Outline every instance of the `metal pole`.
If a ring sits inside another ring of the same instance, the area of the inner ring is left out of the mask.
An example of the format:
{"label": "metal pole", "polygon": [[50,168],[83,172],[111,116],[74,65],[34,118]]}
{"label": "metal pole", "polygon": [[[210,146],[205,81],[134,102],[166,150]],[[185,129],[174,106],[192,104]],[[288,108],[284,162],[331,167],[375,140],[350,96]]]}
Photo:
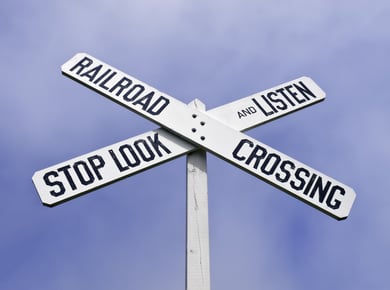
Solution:
{"label": "metal pole", "polygon": [[[198,150],[187,155],[187,224],[186,229],[187,233],[186,242],[186,290],[210,290],[210,269],[209,246],[208,211],[207,173],[206,151],[202,150]],[[195,100],[189,104],[200,110],[205,110],[205,105],[198,100]]]}

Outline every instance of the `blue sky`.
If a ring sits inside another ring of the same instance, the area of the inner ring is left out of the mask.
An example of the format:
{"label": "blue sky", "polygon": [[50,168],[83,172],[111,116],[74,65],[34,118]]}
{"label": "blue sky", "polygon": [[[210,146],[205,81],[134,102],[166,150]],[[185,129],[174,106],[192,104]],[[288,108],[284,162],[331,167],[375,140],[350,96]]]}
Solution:
{"label": "blue sky", "polygon": [[180,158],[123,180],[53,208],[43,207],[30,179],[36,171],[153,129],[157,126],[62,75],[59,67],[78,52],[86,52],[186,103],[198,97],[210,109],[305,75],[310,77],[328,94],[324,102],[250,130],[247,134],[354,188],[358,196],[348,219],[337,221],[208,153],[211,278],[211,289],[278,289],[289,290],[324,289],[385,290],[390,284],[388,269],[390,262],[390,199],[389,194],[390,102],[388,89],[390,37],[389,24],[390,3],[386,1],[218,1],[53,1],[39,2],[5,0],[0,11],[0,65],[2,96],[0,102],[1,157],[0,170],[1,191],[0,214],[0,289],[184,289],[185,269],[185,158]]}

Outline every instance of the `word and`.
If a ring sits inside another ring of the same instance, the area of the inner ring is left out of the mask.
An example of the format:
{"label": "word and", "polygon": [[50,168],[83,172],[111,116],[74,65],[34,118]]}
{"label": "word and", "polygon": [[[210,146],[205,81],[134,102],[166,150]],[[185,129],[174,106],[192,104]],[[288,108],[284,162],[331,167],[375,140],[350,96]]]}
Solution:
{"label": "word and", "polygon": [[303,81],[299,81],[285,86],[285,87],[278,88],[256,96],[252,98],[253,105],[243,109],[237,112],[238,118],[240,119],[256,113],[260,113],[265,116],[269,116],[282,111],[289,110],[296,106],[309,102],[319,97],[311,90],[308,87]]}

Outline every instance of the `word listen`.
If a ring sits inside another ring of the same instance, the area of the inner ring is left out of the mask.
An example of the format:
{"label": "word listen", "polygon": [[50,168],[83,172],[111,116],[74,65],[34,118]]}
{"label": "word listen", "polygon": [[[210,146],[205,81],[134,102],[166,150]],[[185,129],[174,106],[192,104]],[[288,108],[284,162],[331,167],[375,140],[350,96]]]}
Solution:
{"label": "word listen", "polygon": [[159,115],[169,104],[169,99],[163,96],[158,96],[157,92],[152,90],[148,91],[145,86],[125,76],[120,76],[121,72],[114,71],[110,68],[106,67],[102,64],[96,64],[94,60],[88,57],[84,57],[69,70],[75,73],[81,78],[86,78],[92,87],[97,86],[105,90],[110,93],[115,93],[116,96],[133,105],[134,106],[140,106],[140,109],[152,115]]}
{"label": "word listen", "polygon": [[254,105],[241,110],[237,112],[239,120],[240,119],[256,113],[260,113],[267,117],[282,111],[291,110],[291,108],[298,106],[305,106],[304,103],[308,103],[315,99],[320,98],[314,94],[303,81],[299,81],[276,89],[271,91],[268,91],[251,99]]}

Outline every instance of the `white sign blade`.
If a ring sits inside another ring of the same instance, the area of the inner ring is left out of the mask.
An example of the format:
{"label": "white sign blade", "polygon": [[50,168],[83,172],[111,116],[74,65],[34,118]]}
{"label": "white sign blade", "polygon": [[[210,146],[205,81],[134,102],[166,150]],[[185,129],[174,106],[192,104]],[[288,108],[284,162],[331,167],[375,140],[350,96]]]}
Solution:
{"label": "white sign blade", "polygon": [[162,129],[148,132],[72,159],[36,172],[33,176],[33,181],[41,199],[42,203],[48,206],[53,206],[93,190],[167,161],[187,153],[195,149],[191,144]]}
{"label": "white sign blade", "polygon": [[178,135],[262,179],[336,218],[341,219],[346,218],[350,210],[356,194],[352,189],[269,147],[233,129],[214,119],[205,113],[188,106],[172,97],[162,93],[150,86],[86,54],[79,54],[63,65],[62,69],[63,73],[87,86],[92,88],[133,111],[153,121],[174,132]]}
{"label": "white sign blade", "polygon": [[[52,206],[56,205],[98,188],[155,166],[168,160],[165,156],[157,156],[151,161],[146,162],[142,159],[142,165],[134,166],[129,170],[118,171],[116,164],[113,166],[111,158],[107,158],[106,154],[110,150],[117,151],[117,149],[124,144],[130,145],[139,140],[146,140],[152,136],[157,136],[162,144],[169,144],[174,143],[180,146],[169,146],[169,160],[173,159],[188,153],[196,148],[191,144],[176,136],[168,133],[165,129],[160,128],[155,132],[149,132],[140,136],[134,137],[70,160],[39,171],[34,175],[33,180],[42,201],[45,205]],[[249,97],[243,98],[233,103],[221,106],[208,112],[212,117],[229,124],[234,127],[244,130],[254,126],[259,125],[287,114],[293,110],[297,110],[317,102],[324,99],[324,95],[320,89],[310,79],[304,78],[300,78]],[[316,92],[315,98],[303,104],[299,103],[293,108],[286,110],[279,110],[271,114],[264,115],[260,114],[252,114],[249,118],[242,121],[239,116],[242,112],[240,108],[248,106],[252,100],[258,96],[268,95],[271,91],[278,91],[297,83],[302,84],[307,87]],[[89,163],[88,160],[91,156],[106,156],[103,160],[106,163],[104,172],[111,172],[113,175],[106,173],[100,178],[93,178],[86,184],[82,184],[77,176],[75,178],[80,183],[77,188],[73,189],[76,186],[70,186],[65,174],[61,177],[50,176],[49,172],[57,172],[58,169],[83,161]],[[60,190],[61,186],[62,183],[63,190]]]}
{"label": "white sign blade", "polygon": [[[229,129],[224,130],[219,126],[215,126],[210,125],[203,133],[207,139],[207,149],[223,159],[276,187],[339,220],[347,218],[352,207],[356,195],[353,189],[334,179],[262,143],[239,132],[234,133]],[[210,132],[218,132],[218,134],[213,134]],[[217,131],[214,130],[218,127]]]}
{"label": "white sign blade", "polygon": [[269,89],[238,100],[208,111],[208,115],[239,131],[244,131],[280,117],[317,103],[325,99],[325,93],[313,80],[307,77],[302,77]]}
{"label": "white sign blade", "polygon": [[[156,89],[85,53],[79,53],[62,66],[62,72],[67,76],[93,89],[107,97],[135,112],[165,127],[169,127],[166,123],[169,119],[168,115],[181,112],[173,112],[172,108],[182,107],[187,105]],[[306,76],[294,80],[208,111],[209,115],[229,126],[240,131],[247,130],[261,124],[324,100],[325,94],[315,82]]]}

